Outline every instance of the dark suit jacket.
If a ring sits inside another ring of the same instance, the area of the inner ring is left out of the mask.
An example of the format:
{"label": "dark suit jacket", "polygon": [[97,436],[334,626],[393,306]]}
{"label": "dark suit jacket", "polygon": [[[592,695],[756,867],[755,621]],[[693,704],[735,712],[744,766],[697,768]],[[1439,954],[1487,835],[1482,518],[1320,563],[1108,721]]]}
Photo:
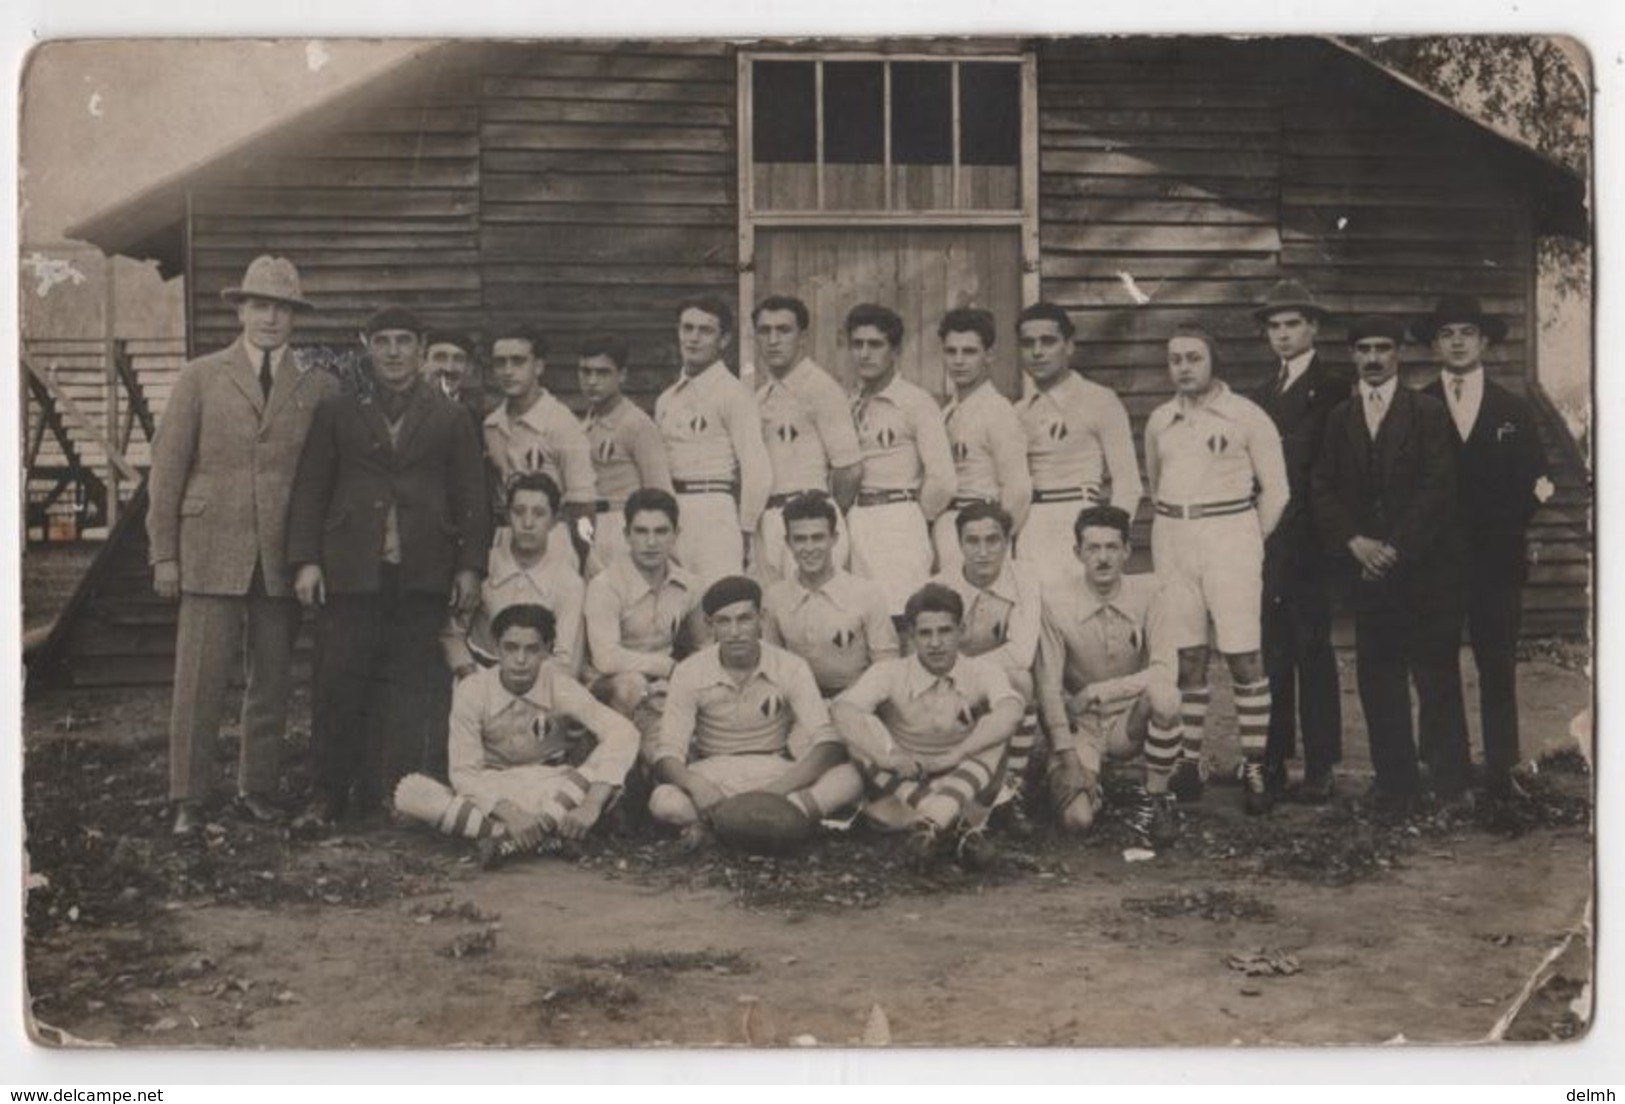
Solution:
{"label": "dark suit jacket", "polygon": [[406,408],[397,444],[392,445],[384,414],[374,398],[338,395],[319,405],[301,457],[293,491],[287,555],[291,564],[320,563],[329,594],[371,593],[379,589],[386,519],[391,505],[397,508],[401,556],[401,586],[407,591],[448,594],[455,570],[484,570],[490,541],[490,519],[485,506],[482,451],[469,416],[461,406],[420,383]]}
{"label": "dark suit jacket", "polygon": [[1273,378],[1255,393],[1254,398],[1272,418],[1281,437],[1292,496],[1267,545],[1266,578],[1280,587],[1290,579],[1317,580],[1322,574],[1321,542],[1314,525],[1311,498],[1311,472],[1321,446],[1326,421],[1332,409],[1349,397],[1353,377],[1345,370],[1331,366],[1316,352],[1304,372],[1285,391],[1277,391]]}
{"label": "dark suit jacket", "polygon": [[[1521,585],[1527,576],[1526,529],[1539,504],[1534,485],[1547,471],[1533,408],[1526,400],[1485,378],[1483,402],[1468,438],[1464,442],[1451,422],[1451,437],[1457,460],[1459,515],[1469,567],[1476,580],[1509,585]],[[1424,390],[1445,404],[1442,378]]]}
{"label": "dark suit jacket", "polygon": [[1328,415],[1321,451],[1312,473],[1312,499],[1316,524],[1328,554],[1348,579],[1358,578],[1359,568],[1347,546],[1355,535],[1386,541],[1399,550],[1399,563],[1380,586],[1362,586],[1361,592],[1382,595],[1432,608],[1459,604],[1461,564],[1458,532],[1454,451],[1449,440],[1455,429],[1442,403],[1400,385],[1374,443],[1365,424],[1362,396],[1346,399]]}

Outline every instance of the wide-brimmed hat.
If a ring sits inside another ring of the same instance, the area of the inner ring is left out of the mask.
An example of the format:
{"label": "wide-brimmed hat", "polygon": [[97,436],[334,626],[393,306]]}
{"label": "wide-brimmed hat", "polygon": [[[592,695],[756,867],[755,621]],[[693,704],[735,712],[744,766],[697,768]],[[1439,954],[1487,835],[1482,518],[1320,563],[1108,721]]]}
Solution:
{"label": "wide-brimmed hat", "polygon": [[254,297],[286,303],[299,310],[315,310],[314,304],[302,297],[299,273],[293,263],[285,258],[263,255],[256,258],[249,266],[239,287],[223,289],[221,297],[229,302],[237,302],[249,297]]}
{"label": "wide-brimmed hat", "polygon": [[1462,294],[1447,294],[1439,298],[1432,313],[1423,316],[1414,323],[1413,329],[1419,341],[1431,344],[1439,328],[1451,323],[1472,323],[1492,342],[1501,342],[1506,335],[1507,328],[1505,321],[1484,311],[1477,296]]}
{"label": "wide-brimmed hat", "polygon": [[1297,311],[1316,321],[1324,321],[1330,313],[1318,303],[1305,285],[1297,279],[1289,278],[1279,281],[1272,287],[1262,303],[1253,311],[1253,317],[1260,323],[1266,322],[1270,316],[1285,311]]}

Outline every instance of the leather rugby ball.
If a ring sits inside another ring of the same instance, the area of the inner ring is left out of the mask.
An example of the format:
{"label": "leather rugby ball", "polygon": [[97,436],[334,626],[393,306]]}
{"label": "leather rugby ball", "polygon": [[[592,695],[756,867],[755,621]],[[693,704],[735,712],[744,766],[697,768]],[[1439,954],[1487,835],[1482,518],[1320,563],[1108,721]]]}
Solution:
{"label": "leather rugby ball", "polygon": [[794,851],[812,836],[816,826],[791,800],[778,794],[758,791],[734,795],[716,804],[709,812],[709,823],[719,842],[747,853],[767,855],[784,855]]}

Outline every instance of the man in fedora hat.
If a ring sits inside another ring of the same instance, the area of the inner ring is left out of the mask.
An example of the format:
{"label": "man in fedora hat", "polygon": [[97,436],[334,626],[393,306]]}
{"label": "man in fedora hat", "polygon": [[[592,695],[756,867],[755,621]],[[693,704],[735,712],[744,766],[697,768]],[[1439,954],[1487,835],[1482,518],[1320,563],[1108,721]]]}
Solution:
{"label": "man in fedora hat", "polygon": [[317,769],[317,802],[300,820],[311,829],[345,815],[373,813],[403,775],[442,766],[452,681],[439,645],[449,606],[471,615],[490,546],[490,516],[485,496],[482,452],[470,417],[421,378],[423,325],[412,312],[392,306],[371,315],[361,335],[367,347],[374,384],[371,395],[337,394],[320,405],[300,459],[290,505],[287,557],[296,570],[293,589],[302,603],[318,610],[311,730]]}
{"label": "man in fedora hat", "polygon": [[[1462,595],[1460,535],[1456,521],[1455,467],[1449,417],[1439,401],[1406,388],[1397,378],[1405,326],[1389,316],[1368,316],[1353,320],[1347,328],[1359,381],[1354,394],[1331,411],[1311,477],[1315,521],[1331,563],[1351,589],[1355,616],[1357,680],[1375,774],[1372,796],[1378,812],[1401,817],[1412,811],[1421,793],[1415,732],[1419,726],[1437,797],[1448,804],[1463,796],[1469,749],[1457,662]],[[1416,724],[1412,722],[1410,686],[1414,680],[1420,706]]]}
{"label": "man in fedora hat", "polygon": [[1253,397],[1273,420],[1281,436],[1291,491],[1285,512],[1265,546],[1263,610],[1264,650],[1272,697],[1265,761],[1266,784],[1278,792],[1285,789],[1287,760],[1293,756],[1296,732],[1301,726],[1305,761],[1304,780],[1297,794],[1305,801],[1321,804],[1333,795],[1335,766],[1341,759],[1341,705],[1336,660],[1331,640],[1331,610],[1324,562],[1309,503],[1310,474],[1330,410],[1349,395],[1351,379],[1316,353],[1316,337],[1328,314],[1302,282],[1288,278],[1277,283],[1253,313],[1277,360],[1278,371]]}
{"label": "man in fedora hat", "polygon": [[167,600],[179,599],[176,663],[170,730],[170,796],[177,803],[174,832],[192,836],[202,826],[202,801],[208,797],[230,668],[246,641],[247,686],[243,701],[237,792],[238,811],[257,820],[271,820],[279,773],[278,753],[286,724],[292,647],[299,621],[285,545],[290,492],[300,453],[319,402],[340,389],[334,376],[302,366],[289,347],[296,313],[313,308],[302,295],[297,268],[286,258],[262,256],[251,263],[240,285],[221,292],[235,307],[243,333],[229,347],[188,363],[181,372],[153,446],[147,524],[155,592]]}
{"label": "man in fedora hat", "polygon": [[1519,731],[1516,696],[1516,647],[1521,617],[1521,590],[1527,576],[1525,529],[1550,487],[1534,414],[1528,402],[1488,378],[1483,359],[1488,347],[1505,339],[1504,321],[1484,312],[1477,297],[1456,294],[1440,297],[1433,312],[1417,322],[1418,338],[1431,344],[1443,372],[1426,391],[1445,404],[1453,423],[1460,522],[1464,538],[1467,588],[1466,620],[1478,673],[1487,791],[1492,798],[1507,798],[1519,794],[1511,772],[1519,758]]}

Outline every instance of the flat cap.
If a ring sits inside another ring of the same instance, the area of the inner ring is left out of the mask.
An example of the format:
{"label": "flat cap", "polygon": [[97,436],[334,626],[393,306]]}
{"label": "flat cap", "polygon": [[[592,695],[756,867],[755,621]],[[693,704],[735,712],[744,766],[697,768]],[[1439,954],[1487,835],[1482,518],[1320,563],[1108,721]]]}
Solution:
{"label": "flat cap", "polygon": [[363,334],[369,337],[377,333],[394,330],[402,330],[421,335],[425,329],[420,318],[413,312],[403,307],[391,305],[378,310],[368,318],[363,328]]}

